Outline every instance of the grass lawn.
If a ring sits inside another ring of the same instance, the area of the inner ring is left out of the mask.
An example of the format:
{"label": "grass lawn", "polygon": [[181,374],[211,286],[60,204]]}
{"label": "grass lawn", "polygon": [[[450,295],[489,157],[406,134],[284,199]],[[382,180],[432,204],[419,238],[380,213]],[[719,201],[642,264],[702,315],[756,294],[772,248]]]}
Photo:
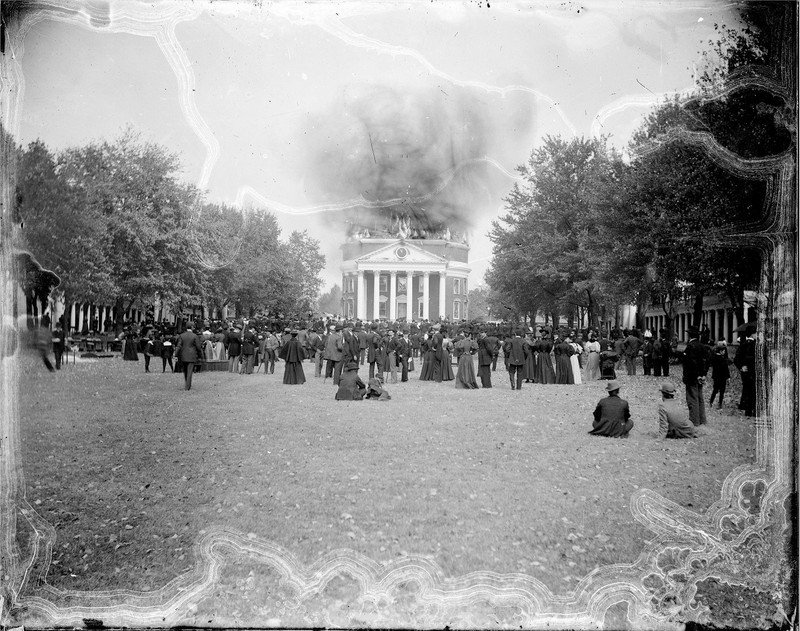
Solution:
{"label": "grass lawn", "polygon": [[[699,440],[661,441],[656,438],[658,387],[664,378],[620,375],[622,397],[629,401],[635,426],[627,441],[588,436],[594,405],[605,393],[605,382],[568,386],[524,384],[522,392],[511,391],[506,372],[499,366],[492,390],[457,391],[452,383],[419,382],[417,371],[406,384],[388,385],[392,401],[336,402],[332,382],[314,378],[311,363],[305,363],[306,385],[283,386],[281,362],[274,375],[195,374],[193,391],[184,392],[182,374],[161,374],[160,361],[145,375],[142,362],[124,362],[119,358],[83,361],[52,375],[30,356],[19,360],[19,431],[27,500],[58,534],[46,583],[62,590],[155,590],[194,566],[194,541],[211,528],[225,528],[254,540],[274,542],[308,565],[334,549],[349,548],[379,563],[413,554],[432,560],[449,578],[480,570],[531,575],[557,594],[568,594],[582,577],[598,566],[634,561],[652,533],[635,521],[629,508],[631,493],[645,487],[701,514],[719,497],[723,480],[734,467],[755,461],[755,425],[735,409],[739,391],[728,393],[725,410],[708,410],[709,422]],[[200,605],[199,616],[208,620],[285,621],[259,594],[259,565],[242,563],[225,569],[215,593]],[[329,584],[330,601],[344,602],[352,586]],[[30,531],[20,518],[18,536],[24,549]],[[683,392],[678,366],[670,378]]]}

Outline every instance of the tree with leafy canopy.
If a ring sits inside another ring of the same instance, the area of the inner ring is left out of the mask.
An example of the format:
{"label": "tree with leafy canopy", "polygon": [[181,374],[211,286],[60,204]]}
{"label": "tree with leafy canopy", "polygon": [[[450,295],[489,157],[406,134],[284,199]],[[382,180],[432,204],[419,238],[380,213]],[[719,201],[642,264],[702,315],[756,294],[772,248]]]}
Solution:
{"label": "tree with leafy canopy", "polygon": [[286,245],[289,268],[291,272],[293,290],[287,297],[287,305],[285,309],[289,312],[304,316],[312,311],[322,284],[320,273],[325,265],[325,256],[319,252],[319,242],[309,236],[307,230],[292,232]]}
{"label": "tree with leafy canopy", "polygon": [[102,217],[107,239],[106,253],[107,267],[113,286],[107,298],[115,303],[118,322],[122,320],[125,312],[135,306],[144,307],[153,304],[158,295],[169,301],[189,293],[197,281],[196,268],[187,236],[190,208],[199,195],[195,188],[179,181],[180,163],[177,156],[157,144],[143,140],[139,134],[128,127],[115,142],[100,141],[64,151],[59,159],[63,176],[88,213]]}
{"label": "tree with leafy canopy", "polygon": [[334,284],[329,291],[325,292],[319,297],[318,304],[319,311],[322,313],[335,314],[339,312],[341,308],[342,289],[338,284]]}
{"label": "tree with leafy canopy", "polygon": [[[94,207],[85,205],[82,196],[65,180],[63,167],[42,141],[36,140],[18,151],[15,209],[25,246],[43,266],[57,274],[61,281],[53,296],[61,296],[65,304],[97,301],[114,290],[109,265],[105,217]],[[64,326],[68,331],[66,311]]]}
{"label": "tree with leafy canopy", "polygon": [[534,317],[538,311],[552,316],[554,326],[558,325],[560,315],[567,314],[569,325],[578,307],[586,308],[592,326],[598,324],[600,292],[591,245],[597,230],[598,191],[603,191],[615,185],[621,165],[620,157],[608,150],[605,138],[593,139],[578,138],[567,141],[557,137],[547,136],[541,146],[534,150],[526,164],[518,168],[526,183],[516,184],[505,201],[509,212],[493,224],[490,237],[494,244],[494,256],[487,275],[487,282],[507,297],[512,311]]}

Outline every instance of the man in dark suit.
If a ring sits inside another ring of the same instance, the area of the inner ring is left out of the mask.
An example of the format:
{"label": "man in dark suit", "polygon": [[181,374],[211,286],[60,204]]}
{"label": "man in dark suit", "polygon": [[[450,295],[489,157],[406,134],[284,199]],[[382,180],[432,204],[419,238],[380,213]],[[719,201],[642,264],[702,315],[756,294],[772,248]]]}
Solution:
{"label": "man in dark suit", "polygon": [[368,345],[368,335],[364,327],[361,322],[357,322],[355,328],[355,334],[358,339],[359,345],[359,364],[364,366],[366,358],[366,352]]}
{"label": "man in dark suit", "polygon": [[631,330],[622,343],[622,348],[625,358],[626,369],[628,375],[632,376],[636,375],[636,361],[641,345],[641,341],[637,335],[635,330]]}
{"label": "man in dark suit", "polygon": [[745,331],[746,337],[739,346],[734,359],[734,363],[739,370],[742,382],[742,395],[739,408],[744,410],[746,416],[750,417],[755,416],[756,400],[755,367],[756,369],[756,344],[755,340],[756,328],[754,325],[748,325]]}
{"label": "man in dark suit", "polygon": [[620,386],[617,380],[609,380],[606,386],[609,396],[599,401],[594,412],[593,428],[589,433],[593,435],[621,438],[627,438],[634,424],[631,418],[628,402],[618,396]]}
{"label": "man in dark suit", "polygon": [[706,417],[703,387],[710,362],[709,349],[699,341],[699,329],[693,326],[688,328],[689,341],[684,352],[683,365],[683,380],[686,390],[686,398],[690,419],[695,426],[706,424]]}
{"label": "man in dark suit", "polygon": [[487,335],[485,330],[480,331],[478,341],[478,374],[483,388],[492,388],[491,377],[491,369],[492,363],[497,354],[497,337]]}
{"label": "man in dark suit", "polygon": [[343,361],[346,363],[350,361],[358,362],[359,358],[360,346],[358,337],[353,332],[353,323],[349,321],[346,321],[343,326]]}
{"label": "man in dark suit", "polygon": [[[516,329],[513,335],[504,342],[504,355],[508,360],[508,372],[510,379],[512,390],[521,390],[523,378],[523,368],[525,364],[526,351],[520,328]],[[515,386],[515,374],[516,376],[516,389]]]}
{"label": "man in dark suit", "polygon": [[176,348],[176,354],[182,363],[185,381],[185,390],[191,390],[192,378],[195,364],[203,360],[203,354],[199,339],[192,329],[192,325],[190,323],[186,330],[179,336]]}
{"label": "man in dark suit", "polygon": [[397,365],[401,367],[401,382],[408,382],[408,360],[410,348],[409,342],[405,339],[403,330],[399,329],[396,336],[392,340],[392,345],[395,355]]}

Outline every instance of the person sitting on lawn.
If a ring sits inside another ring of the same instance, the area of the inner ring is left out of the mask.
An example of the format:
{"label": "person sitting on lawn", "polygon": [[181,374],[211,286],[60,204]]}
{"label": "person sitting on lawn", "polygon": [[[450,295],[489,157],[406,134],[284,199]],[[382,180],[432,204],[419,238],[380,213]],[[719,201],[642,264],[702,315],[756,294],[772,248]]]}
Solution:
{"label": "person sitting on lawn", "polygon": [[663,439],[670,438],[680,439],[683,438],[696,438],[697,434],[694,426],[689,419],[687,408],[674,400],[676,389],[672,383],[665,383],[659,388],[663,398],[658,407],[659,425],[659,438]]}
{"label": "person sitting on lawn", "polygon": [[346,363],[344,371],[341,376],[339,382],[339,387],[335,396],[335,400],[362,400],[367,392],[367,387],[358,375],[358,371],[359,365],[357,359],[352,359]]}
{"label": "person sitting on lawn", "polygon": [[627,438],[634,424],[630,417],[630,412],[628,402],[618,396],[620,386],[618,381],[610,380],[606,386],[609,396],[599,401],[594,412],[593,428],[589,433],[594,435],[621,438]]}
{"label": "person sitting on lawn", "polygon": [[369,400],[375,400],[384,401],[391,400],[391,397],[387,390],[383,389],[381,380],[376,377],[371,379],[370,377],[365,398]]}

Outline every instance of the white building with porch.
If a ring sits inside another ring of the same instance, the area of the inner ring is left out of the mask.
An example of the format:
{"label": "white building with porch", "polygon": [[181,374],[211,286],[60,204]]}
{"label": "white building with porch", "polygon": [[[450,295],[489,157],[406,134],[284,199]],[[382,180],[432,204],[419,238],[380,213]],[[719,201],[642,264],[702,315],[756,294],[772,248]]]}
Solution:
{"label": "white building with porch", "polygon": [[469,246],[464,243],[440,239],[352,238],[342,245],[342,316],[364,320],[434,320],[445,318],[453,321],[468,318],[468,277],[471,270],[468,264]]}

